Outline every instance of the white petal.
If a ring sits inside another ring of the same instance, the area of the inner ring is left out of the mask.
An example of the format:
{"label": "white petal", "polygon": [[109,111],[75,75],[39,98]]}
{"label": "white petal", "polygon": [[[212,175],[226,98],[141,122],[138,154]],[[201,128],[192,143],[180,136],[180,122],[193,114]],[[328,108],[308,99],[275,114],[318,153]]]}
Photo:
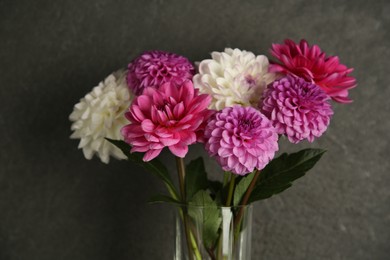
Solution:
{"label": "white petal", "polygon": [[101,82],[77,104],[74,107],[74,111],[70,114],[69,118],[73,123],[71,127],[72,132],[71,139],[80,138],[79,146],[83,151],[84,155],[87,159],[91,159],[94,153],[100,157],[103,162],[109,163],[109,155],[119,159],[125,159],[124,155],[120,150],[104,139],[106,137],[118,140],[123,139],[119,131],[124,125],[129,123],[124,116],[131,102],[132,96],[128,90],[126,79],[126,70],[119,70],[108,76],[105,80]]}

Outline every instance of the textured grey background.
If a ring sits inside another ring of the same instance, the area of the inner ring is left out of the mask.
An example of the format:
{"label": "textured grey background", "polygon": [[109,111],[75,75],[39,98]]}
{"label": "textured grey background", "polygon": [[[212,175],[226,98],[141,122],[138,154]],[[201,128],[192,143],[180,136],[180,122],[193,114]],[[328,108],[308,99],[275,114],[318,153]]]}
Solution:
{"label": "textured grey background", "polygon": [[[390,195],[389,134],[390,2],[386,1],[278,1],[274,0],[254,1],[114,1],[107,0],[61,1],[2,1],[0,5],[0,131],[1,144],[0,167],[0,260],[93,259],[168,259],[172,249],[170,212],[167,207],[146,205],[145,201],[157,190],[163,190],[162,185],[151,175],[125,162],[114,161],[106,166],[98,160],[86,161],[77,147],[77,141],[69,140],[70,126],[68,118],[74,104],[108,74],[124,66],[143,50],[162,49],[182,54],[195,61],[209,57],[210,52],[227,46],[250,50],[258,54],[266,54],[272,42],[279,42],[288,37],[298,40],[304,38],[319,45],[330,54],[338,54],[342,62],[354,68],[359,85],[351,93],[354,103],[350,105],[335,105],[335,115],[327,134],[310,146],[327,148],[328,152],[314,170],[283,194],[257,204],[255,208],[253,234],[254,238],[253,259],[390,259]],[[291,151],[310,145],[305,143],[296,147],[283,142],[281,149]],[[214,173],[217,167],[211,161],[208,166]],[[166,153],[162,156],[167,161],[173,159]],[[195,157],[197,152],[192,152],[189,158]]]}

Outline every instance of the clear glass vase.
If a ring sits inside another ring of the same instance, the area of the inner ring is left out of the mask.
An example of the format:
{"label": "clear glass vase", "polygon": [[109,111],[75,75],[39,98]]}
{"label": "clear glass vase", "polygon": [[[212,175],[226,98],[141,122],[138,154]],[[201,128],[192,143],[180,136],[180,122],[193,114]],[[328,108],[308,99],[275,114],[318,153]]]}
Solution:
{"label": "clear glass vase", "polygon": [[251,241],[252,219],[252,205],[232,207],[217,207],[191,206],[188,205],[178,208],[175,219],[175,233],[174,260],[251,260]]}

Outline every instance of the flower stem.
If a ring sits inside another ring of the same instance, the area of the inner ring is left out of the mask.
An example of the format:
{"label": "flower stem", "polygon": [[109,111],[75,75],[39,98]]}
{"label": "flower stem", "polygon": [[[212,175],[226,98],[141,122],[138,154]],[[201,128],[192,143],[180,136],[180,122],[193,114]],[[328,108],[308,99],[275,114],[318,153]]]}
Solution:
{"label": "flower stem", "polygon": [[224,171],[223,186],[224,187],[228,184],[229,178],[229,177],[231,173],[226,171],[225,173]]}
{"label": "flower stem", "polygon": [[231,176],[230,181],[228,193],[226,203],[225,205],[228,207],[230,206],[232,201],[233,195],[234,190],[235,182],[236,175],[231,173],[230,174]]}
{"label": "flower stem", "polygon": [[251,194],[253,190],[258,178],[260,174],[260,170],[256,170],[254,174],[255,174],[247,190],[247,192],[246,192],[242,201],[242,205],[246,205],[247,204]]}
{"label": "flower stem", "polygon": [[[189,219],[186,211],[182,209],[182,216],[187,244],[189,258],[192,260],[193,258],[193,253],[194,253],[197,260],[201,260],[201,255],[197,246],[195,237],[194,236],[189,228]],[[177,157],[176,158],[177,171],[178,173],[180,190],[181,198],[182,203],[186,204],[185,182],[185,166],[183,158]]]}
{"label": "flower stem", "polygon": [[260,174],[260,170],[256,170],[254,174],[255,174],[245,194],[241,204],[242,206],[239,211],[235,219],[234,224],[234,228],[236,229],[235,236],[235,237],[237,236],[240,229],[241,221],[242,216],[243,216],[245,205],[247,205],[249,199],[252,192],[254,188],[258,178]]}
{"label": "flower stem", "polygon": [[177,169],[178,173],[180,190],[182,202],[185,203],[186,203],[185,184],[184,179],[185,181],[185,169],[184,162],[183,158],[177,157],[176,156],[176,161]]}
{"label": "flower stem", "polygon": [[[227,197],[225,204],[226,207],[230,207],[232,201],[235,184],[235,181],[236,175],[229,172],[225,172],[223,184],[223,186],[224,188],[227,184],[229,175],[230,175],[230,179]],[[219,236],[217,248],[217,259],[225,259],[225,256],[222,255],[222,233],[220,233]]]}

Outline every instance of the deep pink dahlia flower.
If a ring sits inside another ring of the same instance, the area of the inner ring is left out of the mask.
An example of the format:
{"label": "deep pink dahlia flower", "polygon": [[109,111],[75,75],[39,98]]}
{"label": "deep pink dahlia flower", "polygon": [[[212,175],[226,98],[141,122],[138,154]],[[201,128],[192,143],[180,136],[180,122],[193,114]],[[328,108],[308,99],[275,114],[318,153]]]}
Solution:
{"label": "deep pink dahlia flower", "polygon": [[207,151],[211,156],[215,156],[218,162],[225,171],[230,171],[239,175],[245,175],[251,172],[255,169],[263,169],[273,157],[278,148],[278,136],[270,121],[262,114],[257,110],[251,107],[243,107],[236,105],[236,106],[224,108],[223,110],[217,112],[209,121],[205,130],[205,147]]}
{"label": "deep pink dahlia flower", "polygon": [[182,56],[175,54],[162,51],[147,51],[131,62],[128,66],[127,83],[129,87],[135,95],[140,95],[146,87],[152,87],[157,88],[164,83],[171,82],[179,85],[188,79],[192,79],[195,71],[194,67],[188,59]]}
{"label": "deep pink dahlia flower", "polygon": [[302,140],[306,139],[311,142],[317,137],[321,136],[326,130],[333,112],[329,100],[329,96],[318,86],[308,82],[301,78],[291,76],[287,76],[270,84],[263,94],[263,99],[259,105],[262,112],[272,121],[274,126],[279,134],[285,134],[291,143],[297,143]]}
{"label": "deep pink dahlia flower", "polygon": [[302,78],[309,82],[314,83],[319,86],[335,101],[341,103],[349,103],[353,101],[348,98],[348,90],[356,86],[356,79],[348,75],[354,70],[352,68],[348,68],[344,65],[339,63],[339,58],[336,56],[327,56],[316,44],[310,47],[306,40],[301,40],[299,44],[297,44],[288,38],[283,44],[273,44],[270,51],[273,56],[278,59],[280,63],[274,63],[270,65],[270,72],[280,72],[286,74],[291,74]]}
{"label": "deep pink dahlia flower", "polygon": [[188,145],[195,143],[202,136],[198,136],[203,132],[202,126],[204,121],[208,119],[210,112],[207,108],[211,100],[210,96],[205,94],[199,95],[197,89],[195,90],[191,81],[188,80],[181,85],[177,85],[170,82],[165,83],[156,89],[151,87],[146,88],[142,94],[135,98],[125,116],[131,123],[123,127],[121,130],[124,140],[132,146],[131,152],[146,152],[142,160],[149,161],[158,156],[164,147],[168,147],[173,154],[179,157],[184,157],[188,151]]}

